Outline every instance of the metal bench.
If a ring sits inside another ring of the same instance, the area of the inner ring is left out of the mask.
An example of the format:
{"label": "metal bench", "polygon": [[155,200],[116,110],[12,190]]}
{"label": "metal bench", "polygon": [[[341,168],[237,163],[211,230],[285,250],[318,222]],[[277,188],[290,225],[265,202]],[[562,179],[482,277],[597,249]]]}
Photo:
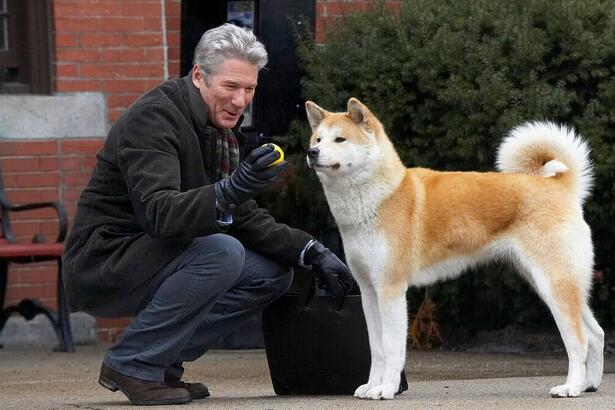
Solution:
{"label": "metal bench", "polygon": [[[14,205],[9,202],[4,193],[1,170],[0,172],[0,222],[2,230],[0,234],[0,306],[4,310],[0,311],[0,332],[12,313],[20,313],[26,320],[30,320],[39,314],[44,314],[51,322],[58,338],[59,346],[56,350],[67,352],[74,352],[74,345],[70,323],[68,306],[61,277],[62,267],[61,257],[64,247],[62,243],[67,233],[67,217],[66,212],[62,204],[58,202],[44,202]],[[37,299],[24,299],[16,305],[4,307],[9,263],[22,263],[20,264],[55,260],[58,266],[57,285],[57,312],[44,306]],[[34,236],[32,243],[18,243],[11,228],[10,213],[32,210],[41,208],[54,208],[58,214],[59,231],[55,242],[45,242],[44,236],[39,234]]]}

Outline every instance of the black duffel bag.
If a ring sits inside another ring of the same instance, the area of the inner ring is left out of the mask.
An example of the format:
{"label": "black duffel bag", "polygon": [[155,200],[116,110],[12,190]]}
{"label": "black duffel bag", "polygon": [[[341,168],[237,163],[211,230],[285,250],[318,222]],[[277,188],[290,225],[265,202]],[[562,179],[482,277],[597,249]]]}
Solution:
{"label": "black duffel bag", "polygon": [[[267,358],[274,391],[278,395],[353,395],[356,388],[368,381],[371,359],[366,324],[363,313],[360,296],[356,294],[346,296],[343,300],[313,292],[314,286],[310,285],[307,290],[292,290],[265,309],[263,313],[263,332]],[[405,375],[402,370],[399,393],[408,389]]]}

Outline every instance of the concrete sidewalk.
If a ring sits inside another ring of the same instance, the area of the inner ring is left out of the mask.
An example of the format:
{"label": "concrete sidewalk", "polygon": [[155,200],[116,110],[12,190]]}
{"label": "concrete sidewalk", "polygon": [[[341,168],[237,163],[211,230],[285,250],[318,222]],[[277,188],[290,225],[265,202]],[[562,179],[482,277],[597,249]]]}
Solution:
{"label": "concrete sidewalk", "polygon": [[[488,354],[449,352],[445,351],[409,352],[406,370],[410,389],[392,401],[365,401],[346,396],[276,396],[272,388],[264,350],[234,351],[210,351],[196,362],[187,364],[185,379],[189,381],[203,381],[209,386],[212,397],[181,406],[160,406],[155,408],[184,409],[200,408],[215,409],[355,409],[365,408],[460,409],[615,409],[615,362],[612,356],[607,356],[604,381],[599,391],[574,399],[551,399],[548,392],[551,387],[564,382],[568,362],[564,356]],[[77,353],[57,353],[47,349],[0,349],[0,408],[4,410],[13,409],[135,409],[120,392],[112,393],[98,385],[97,379],[105,345],[77,346]]]}

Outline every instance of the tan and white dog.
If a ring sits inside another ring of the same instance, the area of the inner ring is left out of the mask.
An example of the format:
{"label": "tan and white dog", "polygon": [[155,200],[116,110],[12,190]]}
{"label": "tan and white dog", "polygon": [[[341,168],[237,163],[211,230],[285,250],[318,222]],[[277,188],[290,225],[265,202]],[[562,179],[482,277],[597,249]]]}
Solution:
{"label": "tan and white dog", "polygon": [[406,291],[409,286],[427,285],[437,281],[458,276],[464,269],[495,258],[507,258],[529,282],[549,308],[557,324],[569,358],[569,369],[565,384],[551,388],[552,397],[575,397],[586,391],[595,391],[602,381],[604,334],[587,304],[592,279],[593,251],[590,229],[584,220],[582,207],[592,185],[592,173],[588,147],[573,130],[547,122],[526,123],[512,130],[499,148],[497,163],[500,172],[442,172],[421,168],[405,168],[378,119],[358,99],[350,98],[346,112],[330,113],[309,100],[305,105],[312,130],[307,162],[316,171],[341,234],[348,264],[361,289],[362,303],[367,324],[371,354],[371,367],[368,382],[356,389],[355,397],[376,399],[391,399],[397,391],[405,361],[407,329]]}

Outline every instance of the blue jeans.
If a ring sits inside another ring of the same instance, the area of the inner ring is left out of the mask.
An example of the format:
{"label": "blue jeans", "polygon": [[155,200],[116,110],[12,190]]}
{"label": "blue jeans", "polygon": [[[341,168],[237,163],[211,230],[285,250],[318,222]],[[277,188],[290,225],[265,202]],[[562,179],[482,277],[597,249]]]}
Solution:
{"label": "blue jeans", "polygon": [[104,359],[105,364],[123,375],[150,381],[163,381],[165,373],[181,378],[183,371],[182,362],[196,360],[221,339],[286,292],[291,285],[292,271],[244,247],[239,241],[229,235],[215,234],[210,236],[196,238],[189,248],[145,285],[137,289],[129,296],[88,311],[95,316],[108,317],[137,316],[107,353]]}

